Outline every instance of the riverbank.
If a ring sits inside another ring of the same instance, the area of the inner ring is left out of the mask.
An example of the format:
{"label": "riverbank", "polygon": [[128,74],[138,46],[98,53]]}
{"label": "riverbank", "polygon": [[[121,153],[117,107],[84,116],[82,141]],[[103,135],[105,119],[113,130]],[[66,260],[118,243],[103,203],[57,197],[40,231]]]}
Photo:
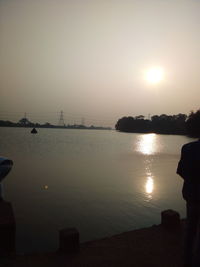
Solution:
{"label": "riverbank", "polygon": [[177,267],[182,266],[182,245],[184,224],[184,220],[181,220],[180,228],[172,230],[167,229],[161,225],[158,225],[147,228],[131,231],[110,237],[81,244],[80,247],[80,252],[75,254],[69,255],[58,253],[58,252],[18,256],[14,259],[6,260],[0,263],[0,267],[35,267],[33,266],[42,267],[62,267],[66,266],[73,267],[127,267],[133,266],[140,267],[173,267],[171,266]]}

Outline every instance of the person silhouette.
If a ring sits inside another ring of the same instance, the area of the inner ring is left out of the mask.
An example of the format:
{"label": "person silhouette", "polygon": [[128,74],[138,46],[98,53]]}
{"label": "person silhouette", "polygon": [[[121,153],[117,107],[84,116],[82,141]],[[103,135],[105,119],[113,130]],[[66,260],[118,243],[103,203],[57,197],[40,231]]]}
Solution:
{"label": "person silhouette", "polygon": [[184,181],[182,191],[182,195],[186,203],[186,222],[184,244],[184,266],[200,266],[200,208],[200,109],[195,113],[191,112],[186,122],[186,127],[187,135],[193,138],[197,138],[198,140],[188,143],[182,146],[181,152],[181,156],[177,168],[177,173],[182,177]]}
{"label": "person silhouette", "polygon": [[12,168],[13,164],[13,161],[4,157],[1,157],[0,155],[0,201],[3,201],[3,194],[2,183],[1,183],[4,178],[5,180],[5,178]]}

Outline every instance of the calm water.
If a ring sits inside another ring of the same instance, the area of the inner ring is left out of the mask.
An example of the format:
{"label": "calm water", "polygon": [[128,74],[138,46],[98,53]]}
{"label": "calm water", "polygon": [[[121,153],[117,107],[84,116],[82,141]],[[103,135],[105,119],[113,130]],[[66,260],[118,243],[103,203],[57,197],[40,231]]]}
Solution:
{"label": "calm water", "polygon": [[58,248],[58,230],[67,227],[77,227],[80,232],[81,241],[95,239],[138,228],[160,223],[160,212],[165,209],[172,208],[180,212],[181,216],[185,217],[185,204],[181,197],[182,179],[175,173],[180,154],[180,149],[183,144],[192,140],[182,136],[147,134],[137,134],[121,133],[113,131],[81,130],[40,129],[37,135],[30,134],[30,129],[20,128],[0,128],[0,155],[11,158],[14,162],[13,169],[4,182],[5,199],[12,202],[17,222],[17,246],[18,252],[53,250]]}

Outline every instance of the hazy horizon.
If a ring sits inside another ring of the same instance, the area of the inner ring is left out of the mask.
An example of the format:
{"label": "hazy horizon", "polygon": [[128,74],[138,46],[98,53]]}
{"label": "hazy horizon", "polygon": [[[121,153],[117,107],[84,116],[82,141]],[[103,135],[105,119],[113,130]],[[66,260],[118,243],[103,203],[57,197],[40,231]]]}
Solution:
{"label": "hazy horizon", "polygon": [[[17,121],[23,117],[25,112],[31,121],[43,123],[48,122],[55,124],[59,121],[59,113],[63,109],[66,124],[83,122],[87,125],[113,126],[120,117],[125,116],[171,114],[184,113],[188,115],[190,111],[199,109],[199,97],[200,79],[199,75],[200,63],[200,57],[199,53],[200,43],[199,27],[200,23],[200,2],[196,0],[131,0],[83,0],[29,0],[0,0],[0,88],[1,92],[0,103],[0,119]],[[145,78],[145,72],[155,67],[163,67],[164,74],[163,79],[157,83],[148,82]]]}

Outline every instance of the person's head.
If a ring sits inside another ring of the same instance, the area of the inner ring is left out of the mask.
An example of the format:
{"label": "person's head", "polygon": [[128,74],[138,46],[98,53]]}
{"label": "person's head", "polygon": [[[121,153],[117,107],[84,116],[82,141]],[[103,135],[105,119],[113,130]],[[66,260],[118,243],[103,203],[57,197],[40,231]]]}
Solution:
{"label": "person's head", "polygon": [[200,109],[195,112],[191,112],[189,115],[187,120],[186,121],[186,127],[187,135],[192,138],[200,138]]}

